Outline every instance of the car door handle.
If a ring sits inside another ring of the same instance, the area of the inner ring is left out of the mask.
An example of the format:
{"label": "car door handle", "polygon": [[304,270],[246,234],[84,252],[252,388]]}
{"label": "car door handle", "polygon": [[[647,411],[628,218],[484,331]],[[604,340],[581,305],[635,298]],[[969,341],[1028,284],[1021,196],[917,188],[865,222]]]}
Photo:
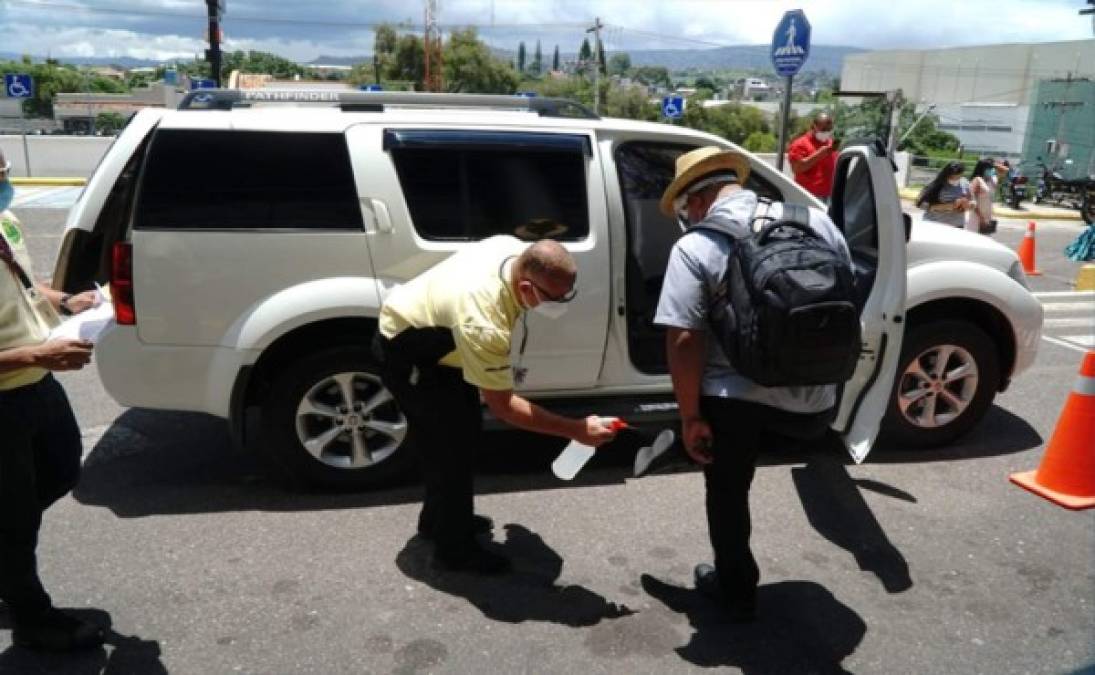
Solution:
{"label": "car door handle", "polygon": [[393,228],[389,211],[385,203],[381,200],[370,198],[362,198],[361,201],[362,208],[366,221],[371,220],[376,232],[391,232]]}

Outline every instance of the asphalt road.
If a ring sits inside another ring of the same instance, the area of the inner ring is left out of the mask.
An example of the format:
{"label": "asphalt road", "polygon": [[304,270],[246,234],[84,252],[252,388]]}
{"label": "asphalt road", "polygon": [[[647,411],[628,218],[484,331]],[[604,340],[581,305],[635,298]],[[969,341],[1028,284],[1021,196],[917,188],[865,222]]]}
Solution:
{"label": "asphalt road", "polygon": [[[761,619],[750,627],[730,626],[690,590],[692,565],[709,559],[701,474],[686,470],[632,481],[628,447],[602,452],[572,485],[554,480],[548,468],[554,450],[517,434],[496,434],[483,453],[477,510],[496,519],[494,538],[516,562],[516,573],[497,581],[437,575],[427,566],[427,550],[412,537],[418,489],[413,483],[365,494],[288,494],[267,480],[252,456],[231,451],[223,423],[206,416],[120,409],[103,392],[94,369],[62,377],[84,430],[87,456],[81,486],[48,513],[39,550],[43,575],[57,602],[113,627],[109,648],[81,657],[43,657],[10,647],[9,633],[0,630],[0,673],[188,673],[499,672],[668,673],[723,666],[749,673],[1064,673],[1095,667],[1095,512],[1067,512],[1008,483],[1009,472],[1035,468],[1077,371],[1084,328],[1069,323],[1050,331],[1033,369],[1014,382],[976,431],[954,447],[918,453],[880,446],[858,467],[833,447],[789,447],[764,457],[753,488],[754,546],[762,572]],[[1059,252],[1081,229],[1076,222],[1039,223],[1039,292],[1066,292],[1077,267]],[[58,243],[62,209],[20,209],[39,273],[48,274]],[[996,238],[1014,246],[1026,222],[1006,221]]]}

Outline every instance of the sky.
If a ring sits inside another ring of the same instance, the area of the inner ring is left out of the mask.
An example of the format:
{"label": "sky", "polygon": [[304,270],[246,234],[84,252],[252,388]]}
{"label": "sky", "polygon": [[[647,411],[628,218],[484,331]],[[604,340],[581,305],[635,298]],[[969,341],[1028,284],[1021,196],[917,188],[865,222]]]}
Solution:
{"label": "sky", "polygon": [[[803,8],[812,26],[812,43],[873,49],[924,48],[1008,42],[1037,42],[1093,38],[1093,21],[1077,15],[1085,0],[716,0],[437,0],[442,30],[473,25],[492,46],[513,49],[523,40],[531,45],[540,39],[547,55],[557,43],[565,54],[575,52],[596,16],[606,25],[602,35],[606,50],[693,49],[726,45],[768,44],[781,14],[788,9]],[[0,25],[5,28],[0,51],[69,57],[130,57],[160,60],[192,57],[205,48],[205,0],[0,0]],[[226,0],[224,49],[269,51],[304,63],[320,56],[355,56],[371,54],[375,24],[405,22],[421,30],[426,0]]]}

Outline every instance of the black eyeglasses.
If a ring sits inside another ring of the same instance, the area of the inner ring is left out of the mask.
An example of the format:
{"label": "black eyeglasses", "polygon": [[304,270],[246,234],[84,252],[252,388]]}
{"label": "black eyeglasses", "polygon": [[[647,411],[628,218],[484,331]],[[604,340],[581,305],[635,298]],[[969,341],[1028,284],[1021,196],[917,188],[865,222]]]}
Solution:
{"label": "black eyeglasses", "polygon": [[546,301],[560,303],[568,303],[576,297],[577,293],[577,288],[573,287],[561,296],[555,297],[530,278],[526,278],[536,290]]}

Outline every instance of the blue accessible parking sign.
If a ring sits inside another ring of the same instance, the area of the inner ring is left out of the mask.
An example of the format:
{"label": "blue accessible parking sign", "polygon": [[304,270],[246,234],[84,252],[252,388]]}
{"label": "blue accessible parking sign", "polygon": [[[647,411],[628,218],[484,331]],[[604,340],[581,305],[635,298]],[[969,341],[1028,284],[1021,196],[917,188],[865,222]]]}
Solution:
{"label": "blue accessible parking sign", "polygon": [[12,98],[32,98],[34,91],[32,75],[27,74],[5,74],[4,79],[5,95]]}
{"label": "blue accessible parking sign", "polygon": [[662,113],[666,118],[675,119],[682,117],[684,110],[684,100],[682,96],[665,96],[662,101]]}
{"label": "blue accessible parking sign", "polygon": [[781,77],[792,77],[797,74],[806,61],[809,55],[811,27],[802,10],[793,10],[785,13],[775,30],[771,45],[771,60],[776,71]]}

